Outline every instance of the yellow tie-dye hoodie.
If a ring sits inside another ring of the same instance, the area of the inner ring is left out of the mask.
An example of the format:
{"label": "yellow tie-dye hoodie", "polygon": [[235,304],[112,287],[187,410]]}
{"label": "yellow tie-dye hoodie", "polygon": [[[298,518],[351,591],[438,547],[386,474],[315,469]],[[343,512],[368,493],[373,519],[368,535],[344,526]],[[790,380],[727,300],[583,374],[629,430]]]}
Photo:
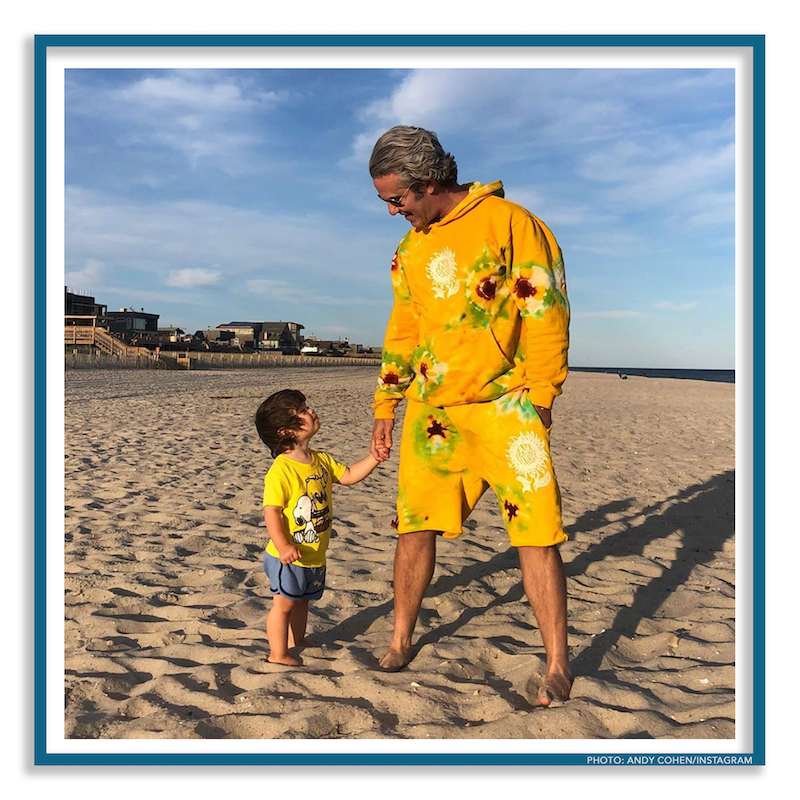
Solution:
{"label": "yellow tie-dye hoodie", "polygon": [[468,196],[440,221],[423,230],[412,229],[399,244],[391,268],[394,304],[385,337],[381,372],[373,406],[376,419],[393,419],[395,406],[405,396],[439,407],[491,400],[516,389],[527,388],[532,403],[550,408],[567,374],[569,309],[561,251],[551,231],[529,211],[504,199],[501,181],[488,184],[472,183]]}

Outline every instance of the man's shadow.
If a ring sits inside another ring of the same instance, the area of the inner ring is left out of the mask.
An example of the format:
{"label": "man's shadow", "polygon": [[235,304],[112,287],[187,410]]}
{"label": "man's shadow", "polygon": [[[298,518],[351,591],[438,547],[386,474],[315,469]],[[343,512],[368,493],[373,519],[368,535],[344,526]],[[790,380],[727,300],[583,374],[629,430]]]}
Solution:
{"label": "man's shadow", "polygon": [[[643,555],[648,545],[679,533],[679,545],[673,561],[656,577],[635,589],[632,604],[620,608],[605,631],[594,637],[590,645],[582,650],[571,663],[575,675],[596,674],[604,657],[623,636],[633,636],[642,619],[652,619],[672,594],[689,580],[690,575],[698,566],[712,563],[725,544],[734,535],[734,512],[735,472],[731,470],[716,476],[706,483],[687,487],[660,504],[635,512],[635,518],[645,517],[643,521],[608,537],[578,556],[565,567],[568,577],[582,574],[591,563],[599,562],[608,557]],[[582,524],[582,519],[576,523],[576,528]]]}
{"label": "man's shadow", "polygon": [[[605,656],[622,637],[633,634],[642,618],[652,618],[668,597],[684,584],[697,566],[711,563],[734,532],[734,470],[716,476],[704,484],[692,485],[657,503],[639,509],[634,498],[615,500],[582,515],[567,531],[573,541],[581,543],[581,534],[589,534],[610,523],[608,515],[614,515],[613,523],[625,523],[624,514],[628,513],[630,522],[624,529],[592,544],[564,565],[567,578],[582,575],[591,564],[600,562],[609,557],[620,558],[644,554],[649,545],[678,533],[681,544],[672,563],[659,576],[636,588],[631,604],[618,610],[605,632],[593,638],[591,644],[574,656],[571,663],[574,675],[596,674]],[[441,576],[433,582],[426,593],[426,598],[441,596],[457,587],[480,581],[493,573],[518,568],[518,556],[510,548],[484,562],[476,562],[457,574]],[[455,619],[423,634],[415,644],[415,655],[422,648],[454,635],[473,619],[508,603],[524,601],[521,579],[504,594],[496,597],[485,606],[467,608]],[[377,620],[392,613],[392,600],[363,610],[326,630],[322,636],[327,643],[352,642]],[[363,652],[357,655],[374,665],[374,657]]]}

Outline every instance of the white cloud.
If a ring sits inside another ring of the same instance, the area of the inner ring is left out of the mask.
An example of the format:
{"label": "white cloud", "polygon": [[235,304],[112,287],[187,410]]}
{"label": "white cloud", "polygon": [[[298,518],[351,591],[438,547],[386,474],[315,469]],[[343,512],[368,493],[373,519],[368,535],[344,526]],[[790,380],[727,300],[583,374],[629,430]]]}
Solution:
{"label": "white cloud", "polygon": [[[203,286],[225,281],[225,291],[232,291],[248,279],[256,277],[302,287],[326,287],[324,295],[349,294],[357,286],[360,294],[368,295],[367,287],[389,292],[389,263],[394,240],[345,225],[334,207],[329,216],[277,214],[194,200],[150,203],[120,200],[107,194],[66,187],[65,244],[70,263],[81,265],[92,259],[103,264],[118,284],[122,275],[134,275],[141,285]],[[92,287],[90,273],[85,273],[88,292]],[[213,265],[201,270],[197,264]],[[287,274],[298,277],[286,281]]]}
{"label": "white cloud", "polygon": [[694,301],[679,303],[668,301],[663,301],[656,304],[654,307],[662,310],[677,311],[686,311],[698,307],[698,302]]}
{"label": "white cloud", "polygon": [[344,306],[348,307],[369,305],[386,306],[387,298],[379,299],[345,296],[336,296],[321,293],[312,285],[307,282],[301,283],[291,283],[287,281],[271,279],[254,279],[245,281],[245,288],[248,295],[260,295],[287,301],[306,303],[310,305]]}
{"label": "white cloud", "polygon": [[115,120],[124,124],[124,128],[116,134],[120,144],[139,147],[156,144],[181,153],[194,169],[203,158],[229,175],[236,176],[264,169],[267,165],[260,148],[265,144],[264,114],[290,98],[289,92],[264,91],[253,79],[236,72],[205,70],[180,70],[145,76],[123,87],[109,87],[74,79],[68,82],[69,113],[77,116]]}
{"label": "white cloud", "polygon": [[[231,77],[223,78],[212,72],[205,71],[193,76],[189,70],[178,73],[171,73],[160,76],[148,76],[133,84],[109,93],[112,99],[120,100],[131,106],[139,106],[178,115],[178,119],[189,111],[196,115],[209,113],[234,112],[273,105],[287,98],[287,94],[252,89]],[[193,117],[184,117],[191,124]]]}
{"label": "white cloud", "polygon": [[472,127],[477,114],[481,116],[479,131],[491,125],[493,116],[489,106],[498,100],[498,94],[506,96],[502,89],[502,74],[491,71],[473,70],[415,70],[408,74],[388,97],[373,102],[364,108],[359,116],[366,129],[355,137],[353,145],[353,159],[362,163],[368,159],[377,138],[387,129],[398,124],[416,125],[435,130],[442,136],[456,124],[460,127]]}
{"label": "white cloud", "polygon": [[640,234],[610,225],[603,225],[602,230],[587,230],[573,237],[570,242],[570,250],[591,253],[597,255],[620,257],[621,253],[628,257],[653,252],[654,244]]}
{"label": "white cloud", "polygon": [[538,209],[545,205],[545,198],[539,190],[529,186],[517,186],[504,182],[505,198],[522,206],[536,214]]}
{"label": "white cloud", "polygon": [[705,98],[714,98],[732,85],[731,71],[686,71],[590,69],[580,70],[500,69],[420,69],[409,72],[387,97],[374,101],[361,110],[360,118],[366,129],[354,142],[355,149],[363,148],[375,131],[379,133],[394,124],[412,124],[435,129],[440,133],[468,129],[477,137],[488,131],[492,139],[496,131],[503,131],[515,138],[526,137],[533,148],[544,137],[548,142],[594,140],[601,136],[617,139],[635,132],[653,132],[653,113],[641,109],[652,109],[654,98],[661,104],[675,98],[685,105],[688,98],[697,98],[701,104]]}
{"label": "white cloud", "polygon": [[373,127],[369,130],[356,135],[353,145],[352,157],[342,160],[341,165],[357,166],[363,168],[363,165],[367,164],[371,155],[375,143],[382,133],[392,125]]}
{"label": "white cloud", "polygon": [[683,209],[687,226],[693,229],[724,226],[733,226],[735,219],[735,195],[733,191],[709,191],[697,193],[688,198]]}
{"label": "white cloud", "polygon": [[589,220],[607,225],[614,223],[618,217],[608,214],[600,214],[597,209],[585,204],[569,204],[562,201],[554,202],[540,190],[529,186],[519,186],[504,182],[505,198],[524,207],[540,218],[551,228],[572,226],[585,224]]}
{"label": "white cloud", "polygon": [[[354,159],[366,160],[378,135],[394,124],[420,125],[438,131],[445,147],[467,131],[484,169],[520,169],[538,181],[546,180],[536,165],[537,154],[545,153],[565,160],[561,186],[568,185],[580,195],[582,205],[592,201],[615,214],[670,207],[687,202],[695,192],[725,192],[734,179],[733,117],[706,125],[694,110],[720,107],[733,102],[731,70],[472,70],[426,69],[409,72],[389,95],[363,108],[360,117],[365,129],[353,140]],[[730,222],[730,216],[722,206],[705,215],[693,213],[694,227]],[[537,193],[550,194],[542,183],[537,183]],[[685,224],[687,217],[678,208],[673,211]],[[562,208],[575,198],[559,198]],[[454,152],[462,167],[460,152]]]}
{"label": "white cloud", "polygon": [[78,291],[91,291],[96,287],[102,283],[106,273],[106,266],[103,262],[93,258],[86,258],[83,263],[85,265],[79,269],[67,269],[65,273],[65,284],[71,289]]}
{"label": "white cloud", "polygon": [[245,282],[245,287],[248,294],[270,297],[275,297],[284,300],[292,300],[302,302],[308,300],[310,293],[303,287],[280,280],[268,279],[252,279]]}
{"label": "white cloud", "polygon": [[[623,135],[603,148],[582,153],[576,164],[576,173],[587,181],[607,188],[599,196],[608,202],[632,210],[651,208],[666,208],[671,217],[687,222],[694,217],[696,226],[733,223],[733,187],[735,156],[733,120],[729,119],[705,127],[687,122],[682,126],[677,119],[659,126],[657,115],[648,125],[632,133],[623,131]],[[693,207],[701,195],[706,199],[713,196],[717,202],[713,214],[702,216]]]}
{"label": "white cloud", "polygon": [[189,268],[176,271],[171,270],[165,283],[170,286],[184,288],[190,288],[198,286],[207,286],[219,282],[222,274],[218,271],[210,270],[199,268]]}
{"label": "white cloud", "polygon": [[691,198],[693,193],[701,191],[722,181],[732,181],[734,172],[734,144],[730,144],[704,151],[681,152],[672,157],[661,154],[640,153],[632,158],[626,157],[612,166],[616,173],[612,176],[607,166],[603,177],[590,171],[583,173],[588,177],[617,184],[608,194],[612,200],[644,206],[664,206]]}

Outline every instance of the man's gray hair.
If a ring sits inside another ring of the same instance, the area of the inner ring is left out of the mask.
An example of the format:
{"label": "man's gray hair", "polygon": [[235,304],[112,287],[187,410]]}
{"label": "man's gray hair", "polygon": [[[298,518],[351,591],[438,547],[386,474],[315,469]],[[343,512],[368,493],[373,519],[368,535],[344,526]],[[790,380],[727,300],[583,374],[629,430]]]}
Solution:
{"label": "man's gray hair", "polygon": [[382,135],[375,144],[369,164],[370,175],[373,179],[391,174],[397,175],[407,186],[416,191],[431,181],[445,186],[457,183],[457,166],[454,157],[443,149],[435,133],[422,128],[402,125],[393,127]]}

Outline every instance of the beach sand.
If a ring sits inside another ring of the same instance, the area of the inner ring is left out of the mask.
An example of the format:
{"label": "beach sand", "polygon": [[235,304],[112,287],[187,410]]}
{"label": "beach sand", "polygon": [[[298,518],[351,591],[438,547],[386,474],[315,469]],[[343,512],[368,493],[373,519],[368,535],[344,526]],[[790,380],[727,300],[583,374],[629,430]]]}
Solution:
{"label": "beach sand", "polygon": [[314,445],[349,463],[368,454],[375,368],[362,366],[188,372],[77,370],[66,373],[65,612],[65,736],[81,738],[605,739],[612,738],[722,739],[734,737],[734,385],[583,373],[572,373],[555,405],[552,447],[570,541],[560,547],[568,579],[570,648],[575,681],[571,701],[547,710],[529,705],[529,678],[543,663],[542,641],[521,589],[516,551],[509,547],[494,495],[487,491],[459,540],[440,540],[437,566],[417,627],[418,654],[408,669],[390,674],[376,670],[376,656],[385,650],[391,636],[393,532],[397,453],[361,485],[334,488],[334,537],[329,548],[328,591],[309,613],[312,645],[303,650],[304,667],[289,669],[268,664],[264,619],[270,602],[261,563],[266,536],[260,507],[263,475],[271,461],[251,421],[259,402],[280,387],[304,391],[323,422]]}

